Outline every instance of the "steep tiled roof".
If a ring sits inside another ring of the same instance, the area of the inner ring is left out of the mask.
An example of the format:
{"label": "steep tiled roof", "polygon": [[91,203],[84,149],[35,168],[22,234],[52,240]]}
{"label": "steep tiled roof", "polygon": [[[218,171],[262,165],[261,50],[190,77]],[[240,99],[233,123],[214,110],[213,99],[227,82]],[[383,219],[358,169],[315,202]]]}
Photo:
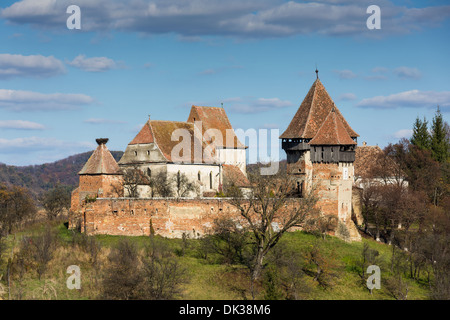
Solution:
{"label": "steep tiled roof", "polygon": [[355,150],[355,160],[354,164],[355,176],[368,177],[372,169],[376,164],[377,159],[379,154],[383,152],[381,148],[377,146],[358,146]]}
{"label": "steep tiled roof", "polygon": [[300,106],[286,130],[280,137],[281,139],[288,138],[288,139],[297,138],[311,139],[315,136],[331,110],[334,108],[337,115],[340,119],[349,136],[352,138],[359,136],[349,125],[335,105],[325,88],[319,79],[316,79]]}
{"label": "steep tiled roof", "polygon": [[377,176],[379,172],[390,173],[396,172],[397,165],[395,164],[393,160],[388,157],[384,156],[384,151],[380,147],[376,146],[368,146],[364,144],[363,146],[358,146],[355,150],[355,159],[354,164],[355,176],[365,178],[372,178]]}
{"label": "steep tiled roof", "polygon": [[[191,154],[190,161],[193,163],[197,163],[201,162],[206,163],[213,163],[212,159],[208,158],[203,158],[204,156],[205,143],[201,141],[201,137],[196,136],[194,133],[194,124],[189,122],[166,121],[156,120],[151,120],[148,122],[152,133],[154,141],[161,151],[166,159],[170,162],[177,162],[177,159],[172,159],[172,150],[183,141],[181,137],[179,141],[172,141],[172,135],[175,130],[180,130],[180,136],[183,136],[183,130],[190,139],[189,143],[190,143]],[[195,159],[195,150],[196,146],[201,146],[201,155],[203,159]],[[184,156],[183,154],[179,154],[180,158]]]}
{"label": "steep tiled roof", "polygon": [[240,142],[235,133],[228,118],[224,108],[216,107],[192,106],[188,119],[188,122],[202,121],[202,136],[206,130],[210,129],[214,129],[219,130],[222,136],[222,143],[215,142],[215,146],[221,148],[245,148],[245,146]]}
{"label": "steep tiled roof", "polygon": [[236,166],[230,165],[223,165],[222,168],[223,168],[223,172],[224,182],[228,182],[233,183],[238,187],[247,187],[251,186],[249,181],[242,171]]}
{"label": "steep tiled roof", "polygon": [[97,139],[98,146],[92,154],[82,169],[79,173],[79,175],[94,175],[105,174],[112,175],[121,174],[119,167],[117,163],[106,146],[108,139]]}
{"label": "steep tiled roof", "polygon": [[310,142],[310,145],[356,145],[356,143],[349,135],[342,122],[341,118],[336,114],[334,107],[330,112],[320,128],[314,137]]}
{"label": "steep tiled roof", "polygon": [[154,140],[151,128],[150,127],[149,122],[147,122],[142,128],[141,130],[136,136],[129,144],[131,145],[138,144],[145,144],[152,143],[155,141]]}

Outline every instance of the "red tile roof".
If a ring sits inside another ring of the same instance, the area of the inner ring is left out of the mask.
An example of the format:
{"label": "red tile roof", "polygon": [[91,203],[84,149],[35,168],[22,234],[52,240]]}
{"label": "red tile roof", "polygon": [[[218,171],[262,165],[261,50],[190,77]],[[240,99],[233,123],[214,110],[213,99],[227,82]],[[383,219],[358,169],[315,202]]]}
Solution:
{"label": "red tile roof", "polygon": [[[172,149],[182,141],[172,141],[172,133],[178,129],[185,130],[190,135],[191,151],[191,159],[192,163],[214,163],[214,160],[210,157],[206,159],[195,159],[195,147],[200,145],[203,158],[205,149],[210,143],[210,138],[204,136],[205,132],[210,129],[215,129],[219,131],[222,136],[222,142],[213,140],[212,143],[214,147],[210,149],[213,156],[215,155],[215,148],[246,148],[239,140],[235,134],[224,109],[215,107],[210,107],[192,106],[190,114],[187,122],[152,120],[147,121],[141,130],[128,145],[156,143],[165,158],[170,162],[176,161],[172,157]],[[202,123],[202,131],[196,129],[194,135],[194,124],[199,121]],[[184,157],[181,153],[180,157]]]}
{"label": "red tile roof", "polygon": [[121,174],[119,167],[117,163],[106,146],[107,139],[97,139],[98,146],[79,173],[79,175],[97,175],[101,174],[114,175]]}
{"label": "red tile roof", "polygon": [[130,145],[139,144],[144,144],[153,143],[154,141],[153,134],[148,122],[147,122],[133,140],[129,143]]}
{"label": "red tile roof", "polygon": [[214,129],[219,130],[222,136],[222,143],[215,143],[216,147],[223,148],[247,148],[239,140],[235,134],[224,108],[218,107],[214,107],[196,106],[192,105],[188,120],[188,121],[193,123],[197,121],[202,121],[202,136],[208,129]]}
{"label": "red tile roof", "polygon": [[[191,163],[214,163],[213,159],[209,158],[205,158],[204,152],[206,145],[201,139],[194,134],[194,124],[189,122],[166,121],[156,120],[150,120],[148,123],[153,135],[153,139],[165,157],[170,162],[177,162],[177,159],[172,159],[172,150],[179,144],[183,142],[182,138],[178,141],[172,141],[172,135],[176,130],[180,130],[180,136],[183,136],[183,130],[189,137],[190,148],[191,150],[190,159]],[[201,159],[195,159],[195,149],[197,146],[201,146]],[[184,155],[180,153],[179,158],[184,157]]]}
{"label": "red tile roof", "polygon": [[[380,172],[389,175],[390,172],[394,176],[397,171],[398,166],[391,158],[387,157],[382,149],[378,146],[370,146],[365,145],[359,146],[355,149],[355,159],[354,164],[355,176],[365,178],[373,178],[378,176]],[[406,176],[403,171],[401,175]]]}
{"label": "red tile roof", "polygon": [[224,165],[222,166],[223,170],[224,183],[230,182],[231,183],[238,187],[247,187],[251,186],[249,181],[242,171],[236,166],[232,165]]}
{"label": "red tile roof", "polygon": [[330,112],[320,128],[314,137],[309,143],[311,145],[356,145],[356,143],[349,135],[341,119],[337,114],[333,108]]}
{"label": "red tile roof", "polygon": [[311,87],[285,132],[279,137],[282,139],[293,139],[297,138],[310,139],[314,138],[321,126],[332,109],[335,108],[335,112],[342,122],[343,125],[349,136],[352,138],[359,136],[349,125],[335,105],[325,88],[318,78]]}

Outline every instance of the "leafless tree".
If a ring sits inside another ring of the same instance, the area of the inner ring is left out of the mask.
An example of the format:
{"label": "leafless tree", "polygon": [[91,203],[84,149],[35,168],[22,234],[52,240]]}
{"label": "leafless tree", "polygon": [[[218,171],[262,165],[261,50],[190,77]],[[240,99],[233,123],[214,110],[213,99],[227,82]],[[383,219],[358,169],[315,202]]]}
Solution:
{"label": "leafless tree", "polygon": [[43,194],[40,201],[47,214],[48,220],[54,220],[59,216],[66,210],[70,208],[71,195],[70,190],[68,187],[61,186],[57,186]]}
{"label": "leafless tree", "polygon": [[230,204],[237,208],[243,221],[247,226],[254,238],[254,252],[251,263],[251,275],[252,285],[258,279],[263,268],[265,258],[268,253],[279,241],[285,233],[295,227],[301,227],[306,224],[309,219],[315,218],[318,214],[318,210],[316,207],[317,199],[312,191],[301,199],[292,199],[290,195],[295,194],[296,186],[294,182],[290,176],[286,174],[281,175],[263,176],[256,174],[249,176],[252,187],[250,194],[246,197],[234,196],[228,200]]}
{"label": "leafless tree", "polygon": [[143,279],[143,274],[141,270],[139,253],[136,245],[127,240],[122,239],[112,251],[108,257],[108,264],[106,268],[102,283],[102,292],[103,298],[113,300],[128,300],[139,299],[140,295],[140,291]]}
{"label": "leafless tree", "polygon": [[181,265],[173,255],[169,247],[153,238],[149,246],[147,246],[143,260],[143,289],[142,298],[154,300],[166,300],[178,298],[182,293],[182,285],[187,282],[187,269]]}
{"label": "leafless tree", "polygon": [[197,184],[189,179],[184,173],[178,173],[172,176],[172,179],[175,186],[175,189],[177,197],[185,197],[191,194],[192,193],[199,194],[199,189]]}
{"label": "leafless tree", "polygon": [[123,169],[123,186],[127,193],[129,197],[133,198],[137,198],[139,195],[138,187],[141,185],[148,185],[149,183],[148,177],[140,170],[137,164],[133,164],[130,168]]}

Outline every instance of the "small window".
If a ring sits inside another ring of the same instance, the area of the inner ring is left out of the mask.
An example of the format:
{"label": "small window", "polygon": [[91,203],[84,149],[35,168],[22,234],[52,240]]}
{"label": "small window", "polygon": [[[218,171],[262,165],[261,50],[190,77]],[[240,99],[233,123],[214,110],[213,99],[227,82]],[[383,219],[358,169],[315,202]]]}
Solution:
{"label": "small window", "polygon": [[201,181],[201,174],[199,170],[198,175],[198,181]]}
{"label": "small window", "polygon": [[210,189],[213,189],[213,175],[211,171],[210,174]]}
{"label": "small window", "polygon": [[343,179],[346,180],[349,178],[348,172],[348,168],[346,167],[344,167],[343,170]]}
{"label": "small window", "polygon": [[147,155],[149,156],[150,155],[150,151],[148,149],[147,151]]}
{"label": "small window", "polygon": [[137,156],[137,151],[134,151],[134,155]]}
{"label": "small window", "polygon": [[151,175],[152,173],[150,168],[147,168],[147,176],[150,177],[151,177]]}

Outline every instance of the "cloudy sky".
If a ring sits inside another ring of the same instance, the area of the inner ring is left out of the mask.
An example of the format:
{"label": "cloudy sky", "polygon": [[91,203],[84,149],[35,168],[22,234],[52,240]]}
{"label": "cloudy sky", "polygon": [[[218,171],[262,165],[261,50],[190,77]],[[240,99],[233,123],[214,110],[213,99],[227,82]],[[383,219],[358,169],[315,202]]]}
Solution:
{"label": "cloudy sky", "polygon": [[[1,0],[0,8],[0,162],[13,165],[29,165],[56,161],[73,154],[93,150],[96,138],[109,137],[109,150],[124,150],[150,115],[152,119],[186,121],[191,105],[224,106],[235,129],[279,129],[281,134],[286,128],[316,77],[314,71],[317,65],[321,81],[349,123],[360,136],[358,142],[382,146],[410,135],[412,125],[417,115],[431,120],[438,104],[448,122],[450,109],[450,6],[447,1],[327,0],[308,1],[258,0],[135,0],[126,1],[105,0]],[[366,22],[370,15],[367,11],[369,5],[378,5],[381,11],[381,29],[368,30]],[[81,10],[81,30],[67,29],[67,21],[71,14],[66,12],[69,5],[77,5]]]}

